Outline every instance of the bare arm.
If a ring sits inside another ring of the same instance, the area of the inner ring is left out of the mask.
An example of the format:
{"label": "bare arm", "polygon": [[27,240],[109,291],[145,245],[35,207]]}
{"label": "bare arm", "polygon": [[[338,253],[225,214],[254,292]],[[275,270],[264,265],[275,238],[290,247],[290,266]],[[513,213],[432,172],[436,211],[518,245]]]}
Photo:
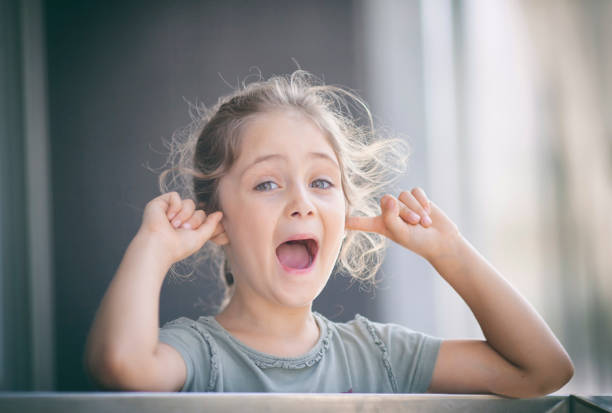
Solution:
{"label": "bare arm", "polygon": [[162,284],[169,265],[159,256],[155,240],[143,234],[138,234],[131,242],[117,271],[100,305],[90,332],[86,348],[86,363],[90,372],[103,387],[114,389],[174,391],[181,389],[186,377],[186,369],[180,355],[169,346],[163,347],[158,343],[159,321],[159,298]]}
{"label": "bare arm", "polygon": [[[186,378],[186,367],[180,354],[170,346],[158,342],[159,326],[159,297],[164,278],[171,264],[190,255],[198,249],[213,235],[213,231],[219,232],[217,225],[221,215],[217,212],[206,218],[203,211],[196,211],[193,202],[189,200],[181,201],[176,192],[158,197],[150,202],[145,209],[142,226],[128,247],[122,261],[103,298],[90,331],[86,346],[85,363],[89,372],[97,382],[105,388],[129,390],[164,391],[176,391],[182,387]],[[192,228],[172,227],[169,217],[189,223]]]}
{"label": "bare arm", "polygon": [[547,394],[563,386],[573,376],[573,366],[569,357],[548,326],[532,307],[460,234],[457,227],[434,203],[429,201],[420,187],[408,192],[402,192],[397,199],[387,195],[381,199],[382,215],[377,217],[349,217],[346,228],[379,233],[427,259],[444,279],[455,289],[471,309],[481,327],[486,340],[446,340],[441,345],[429,391],[443,393],[492,393],[516,397],[532,397]]}
{"label": "bare arm", "polygon": [[486,337],[486,341],[468,340],[444,341],[441,347],[429,392],[488,392],[516,397],[534,397],[550,393],[563,386],[573,376],[573,365],[568,355],[551,330],[529,303],[462,237],[458,235],[449,242],[447,251],[429,260],[438,272],[457,292],[471,309]]}

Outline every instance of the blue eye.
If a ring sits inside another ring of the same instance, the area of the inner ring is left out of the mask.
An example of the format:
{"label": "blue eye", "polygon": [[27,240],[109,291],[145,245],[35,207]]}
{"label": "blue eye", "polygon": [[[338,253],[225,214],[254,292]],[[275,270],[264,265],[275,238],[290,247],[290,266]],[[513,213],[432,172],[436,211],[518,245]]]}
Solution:
{"label": "blue eye", "polygon": [[[264,181],[253,188],[257,191],[264,192],[279,188],[278,184],[272,181]],[[319,189],[328,189],[334,186],[329,180],[323,179],[317,179],[312,182],[311,187]]]}
{"label": "blue eye", "polygon": [[[311,185],[320,189],[327,189],[333,186],[333,185],[330,181],[323,179],[318,179],[312,182],[314,183]],[[322,183],[318,185],[316,183]]]}
{"label": "blue eye", "polygon": [[268,191],[276,188],[271,186],[274,185],[277,189],[278,187],[278,186],[275,182],[271,181],[266,181],[257,185],[254,189],[257,191]]}

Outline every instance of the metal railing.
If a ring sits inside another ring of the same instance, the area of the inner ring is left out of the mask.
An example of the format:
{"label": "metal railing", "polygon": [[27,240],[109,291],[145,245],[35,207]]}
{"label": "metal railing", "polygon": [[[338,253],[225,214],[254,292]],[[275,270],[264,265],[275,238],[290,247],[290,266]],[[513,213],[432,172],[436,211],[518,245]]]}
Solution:
{"label": "metal railing", "polygon": [[249,393],[79,393],[10,392],[12,393],[0,393],[0,412],[6,413],[43,412],[86,412],[90,413],[103,412],[165,412],[264,412],[268,413],[279,412],[304,413],[331,412],[442,412],[446,411],[459,412],[566,412],[612,412],[612,395],[600,396],[551,396],[529,399],[511,399],[494,396],[480,395],[401,395],[379,394],[305,394]]}

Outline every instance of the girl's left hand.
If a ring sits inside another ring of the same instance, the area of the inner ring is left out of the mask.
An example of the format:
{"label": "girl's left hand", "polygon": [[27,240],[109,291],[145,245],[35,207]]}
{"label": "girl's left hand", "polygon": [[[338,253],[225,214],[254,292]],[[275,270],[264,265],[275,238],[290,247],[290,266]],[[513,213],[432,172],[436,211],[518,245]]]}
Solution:
{"label": "girl's left hand", "polygon": [[406,191],[401,192],[397,199],[390,195],[386,195],[381,198],[381,215],[374,217],[348,217],[346,221],[346,229],[378,233],[386,237],[429,260],[439,256],[445,252],[457,238],[460,234],[457,226],[432,202],[428,199],[424,191],[419,187],[413,188],[410,192]]}

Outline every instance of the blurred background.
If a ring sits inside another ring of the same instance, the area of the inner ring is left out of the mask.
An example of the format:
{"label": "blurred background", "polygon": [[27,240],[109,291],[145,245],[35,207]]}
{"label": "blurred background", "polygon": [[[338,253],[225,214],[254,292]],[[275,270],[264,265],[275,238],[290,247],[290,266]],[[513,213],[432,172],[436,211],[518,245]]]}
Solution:
{"label": "blurred background", "polygon": [[[577,368],[574,377],[559,393],[612,393],[612,24],[612,1],[411,0],[276,1],[142,1],[0,0],[0,390],[93,390],[81,364],[86,336],[98,305],[139,223],[145,203],[159,194],[154,169],[164,164],[164,140],[190,121],[187,101],[211,104],[250,74],[288,74],[299,65],[330,83],[356,89],[370,104],[378,124],[407,139],[412,147],[411,169],[400,180],[400,188],[419,186],[457,223],[465,236],[536,308],[569,352]],[[481,331],[466,305],[424,259],[398,247],[390,247],[381,276],[385,279],[375,292],[362,291],[342,276],[334,276],[314,308],[337,322],[352,319],[357,312],[381,322],[394,322],[443,338],[483,338]],[[161,294],[160,322],[210,313],[216,294],[214,283],[203,274],[186,284],[167,280]]]}

